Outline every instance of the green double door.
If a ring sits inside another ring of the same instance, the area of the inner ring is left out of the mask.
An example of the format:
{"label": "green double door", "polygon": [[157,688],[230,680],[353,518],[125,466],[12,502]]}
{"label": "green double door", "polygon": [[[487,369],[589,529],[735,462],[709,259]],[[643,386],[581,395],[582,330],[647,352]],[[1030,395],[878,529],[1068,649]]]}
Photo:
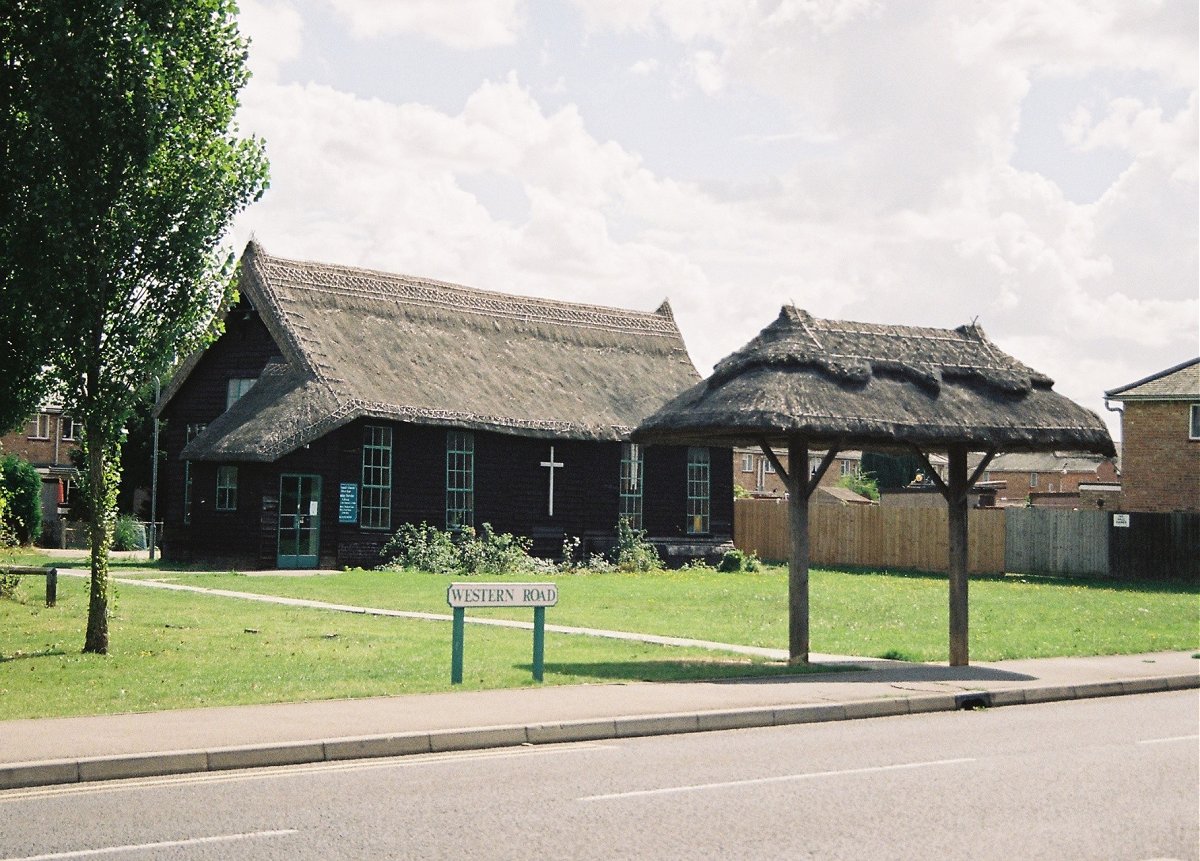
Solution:
{"label": "green double door", "polygon": [[297,568],[317,568],[319,555],[321,479],[320,475],[283,474],[280,479],[277,564],[280,569]]}

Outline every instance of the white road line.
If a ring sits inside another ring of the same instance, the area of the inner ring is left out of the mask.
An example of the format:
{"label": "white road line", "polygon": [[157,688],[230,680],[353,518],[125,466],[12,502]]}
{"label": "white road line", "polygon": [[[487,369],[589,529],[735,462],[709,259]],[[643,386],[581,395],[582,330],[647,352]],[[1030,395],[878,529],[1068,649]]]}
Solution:
{"label": "white road line", "polygon": [[67,859],[96,857],[124,852],[152,850],[156,849],[228,842],[286,836],[298,833],[296,829],[277,830],[253,832],[165,841],[62,852],[0,859],[0,861],[52,861],[52,859]]}
{"label": "white road line", "polygon": [[578,801],[587,802],[662,795],[698,791],[780,783],[830,777],[885,772],[975,762],[975,758],[958,758],[941,760],[870,767],[844,770],[786,775],[764,778],[681,786],[581,797]]}
{"label": "white road line", "polygon": [[1150,739],[1139,740],[1137,744],[1152,744],[1182,741],[1191,741],[1200,740],[1200,735],[1194,734],[1190,735]]}
{"label": "white road line", "polygon": [[439,753],[266,767],[124,780],[111,782],[79,783],[40,788],[21,789],[0,793],[0,803],[73,795],[107,794],[181,785],[240,782],[285,777],[295,777],[318,773],[416,767],[478,760],[557,755],[564,753],[617,749],[610,745],[583,742],[531,747],[515,747],[474,751],[455,751]]}

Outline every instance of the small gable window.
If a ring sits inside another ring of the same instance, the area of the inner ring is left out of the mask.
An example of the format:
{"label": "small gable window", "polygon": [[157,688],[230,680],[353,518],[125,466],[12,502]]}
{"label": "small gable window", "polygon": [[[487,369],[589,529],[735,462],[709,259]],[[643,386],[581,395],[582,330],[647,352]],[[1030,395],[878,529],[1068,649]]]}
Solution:
{"label": "small gable window", "polygon": [[709,532],[710,502],[710,453],[707,447],[689,447],[687,454],[687,534],[705,534]]}
{"label": "small gable window", "polygon": [[367,425],[364,429],[362,456],[362,496],[360,508],[360,526],[365,529],[390,529],[391,522],[392,472],[392,427]]}
{"label": "small gable window", "polygon": [[226,465],[218,467],[217,476],[215,508],[220,511],[233,511],[237,509],[237,497],[238,471],[236,466]]}
{"label": "small gable window", "polygon": [[474,526],[474,437],[470,431],[447,431],[446,442],[446,529],[452,531]]}
{"label": "small gable window", "polygon": [[642,447],[634,443],[623,443],[620,470],[620,507],[619,516],[634,530],[643,529],[643,494],[644,456]]}
{"label": "small gable window", "polygon": [[233,406],[240,398],[246,394],[256,381],[256,378],[232,378],[228,380],[227,389],[226,410]]}
{"label": "small gable window", "polygon": [[1200,403],[1196,403],[1190,405],[1190,430],[1189,439],[1194,440],[1200,440]]}

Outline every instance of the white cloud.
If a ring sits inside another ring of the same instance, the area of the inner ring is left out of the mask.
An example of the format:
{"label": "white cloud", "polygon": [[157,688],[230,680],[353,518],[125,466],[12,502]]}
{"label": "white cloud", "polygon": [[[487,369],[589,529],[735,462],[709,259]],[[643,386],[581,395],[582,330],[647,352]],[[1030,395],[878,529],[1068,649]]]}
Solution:
{"label": "white cloud", "polygon": [[[268,195],[239,221],[239,238],[251,231],[274,253],[412,272],[495,289],[650,310],[669,294],[690,350],[702,371],[753,336],[789,301],[822,316],[952,327],[976,317],[999,346],[1059,380],[1060,391],[1099,411],[1101,392],[1195,355],[1197,336],[1196,47],[1176,31],[1195,17],[1194,3],[912,4],[783,1],[765,10],[742,0],[574,0],[589,28],[636,34],[636,49],[614,66],[638,77],[683,62],[690,86],[709,96],[715,135],[732,124],[731,140],[795,147],[795,159],[762,182],[721,192],[671,177],[670,165],[651,172],[630,145],[596,137],[580,96],[589,77],[569,68],[573,101],[549,110],[515,73],[477,86],[457,112],[371,100],[317,85],[274,86],[265,75],[249,87],[243,125],[267,137],[274,178]],[[1040,73],[1086,75],[1133,67],[1192,94],[1185,108],[1167,110],[1150,97],[1118,92],[1073,116],[1063,133],[1080,150],[1119,148],[1132,162],[1093,205],[1071,203],[1050,178],[1010,165],[1023,101]],[[332,0],[364,32],[407,32],[464,48],[516,38],[523,6],[514,0],[478,13],[483,23],[424,4],[368,4],[363,0]],[[747,90],[780,107],[776,134],[747,131],[721,113]],[[645,47],[661,37],[678,42],[677,50],[652,53]],[[295,56],[284,39],[273,56]]]}
{"label": "white cloud", "polygon": [[287,0],[243,0],[240,4],[239,24],[241,33],[250,40],[249,67],[256,78],[270,80],[277,79],[281,65],[299,56],[303,40],[303,23],[300,15]]}
{"label": "white cloud", "polygon": [[355,36],[366,40],[399,34],[417,35],[462,51],[510,44],[515,41],[523,23],[524,5],[523,0],[404,0],[397,2],[390,0],[327,0],[330,6],[348,21]]}

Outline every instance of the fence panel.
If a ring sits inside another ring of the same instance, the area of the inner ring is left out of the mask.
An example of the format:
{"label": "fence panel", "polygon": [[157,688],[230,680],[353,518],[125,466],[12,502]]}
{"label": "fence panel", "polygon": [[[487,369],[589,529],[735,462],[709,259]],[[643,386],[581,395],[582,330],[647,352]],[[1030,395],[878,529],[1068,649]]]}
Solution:
{"label": "fence panel", "polygon": [[[1111,526],[1107,548],[1111,561],[1113,573],[1123,578],[1135,579],[1166,580],[1200,583],[1200,513],[1138,513],[1122,515],[1128,519],[1129,526]],[[1109,513],[1109,523],[1116,515]]]}
{"label": "fence panel", "polygon": [[1061,510],[1046,508],[1011,508],[1006,510],[1005,570],[1015,573],[1080,576],[1105,576],[1109,574],[1107,513],[1100,511]]}
{"label": "fence panel", "polygon": [[[944,507],[897,507],[813,505],[810,509],[810,562],[815,565],[943,571],[947,570],[948,546],[947,514]],[[745,552],[756,552],[762,559],[785,560],[790,556],[786,501],[742,499],[735,502],[734,544]],[[968,566],[976,574],[1004,571],[1004,515],[1002,511],[972,510],[969,515]]]}

